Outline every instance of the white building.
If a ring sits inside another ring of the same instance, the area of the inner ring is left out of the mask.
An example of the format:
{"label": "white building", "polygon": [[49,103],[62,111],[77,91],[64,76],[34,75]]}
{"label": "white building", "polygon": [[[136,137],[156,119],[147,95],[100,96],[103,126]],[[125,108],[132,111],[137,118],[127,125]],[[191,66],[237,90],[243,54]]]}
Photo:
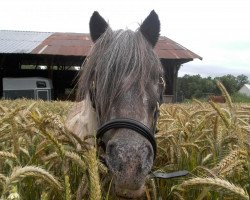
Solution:
{"label": "white building", "polygon": [[240,94],[242,94],[246,95],[250,97],[250,84],[244,84],[244,85],[239,91]]}

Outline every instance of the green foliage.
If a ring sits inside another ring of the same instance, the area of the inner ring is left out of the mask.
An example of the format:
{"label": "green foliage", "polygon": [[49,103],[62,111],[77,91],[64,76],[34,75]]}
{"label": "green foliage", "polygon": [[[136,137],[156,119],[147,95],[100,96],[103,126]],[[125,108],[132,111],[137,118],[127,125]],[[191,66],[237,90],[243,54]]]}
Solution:
{"label": "green foliage", "polygon": [[209,94],[214,93],[216,89],[216,87],[215,80],[210,77],[206,78],[203,78],[199,75],[189,76],[191,75],[185,75],[185,76],[178,78],[177,91],[178,96],[183,95],[183,97],[186,99],[197,98],[206,98],[206,95]]}
{"label": "green foliage", "polygon": [[246,76],[242,74],[243,75],[239,75],[236,77],[237,85],[237,90],[238,90],[245,84],[246,84],[250,83],[247,76]]}
{"label": "green foliage", "polygon": [[214,77],[216,78],[209,77],[203,78],[199,75],[184,75],[183,77],[179,77],[178,79],[177,86],[177,96],[180,102],[181,100],[188,99],[196,98],[200,99],[202,98],[207,99],[209,95],[213,94],[217,95],[221,92],[220,91],[216,86],[216,80],[218,80],[223,84],[230,95],[234,95],[243,85],[249,83],[248,77],[244,75],[243,74],[236,77],[232,75],[228,74],[220,77]]}
{"label": "green foliage", "polygon": [[250,103],[250,97],[246,95],[238,93],[236,93],[232,95],[232,98],[233,102],[246,103]]}

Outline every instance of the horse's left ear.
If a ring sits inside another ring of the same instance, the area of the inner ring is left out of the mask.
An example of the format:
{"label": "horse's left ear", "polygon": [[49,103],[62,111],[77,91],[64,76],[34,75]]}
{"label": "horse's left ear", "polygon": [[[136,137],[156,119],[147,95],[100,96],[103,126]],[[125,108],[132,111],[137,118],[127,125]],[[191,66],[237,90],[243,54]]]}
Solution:
{"label": "horse's left ear", "polygon": [[155,46],[158,40],[160,33],[160,22],[158,16],[154,10],[152,10],[148,17],[144,20],[140,27],[140,30],[143,35],[147,40],[153,47]]}
{"label": "horse's left ear", "polygon": [[97,39],[105,32],[108,27],[108,24],[100,14],[96,11],[95,11],[91,17],[90,20],[89,25],[90,29],[90,33],[92,41],[95,42],[96,42]]}

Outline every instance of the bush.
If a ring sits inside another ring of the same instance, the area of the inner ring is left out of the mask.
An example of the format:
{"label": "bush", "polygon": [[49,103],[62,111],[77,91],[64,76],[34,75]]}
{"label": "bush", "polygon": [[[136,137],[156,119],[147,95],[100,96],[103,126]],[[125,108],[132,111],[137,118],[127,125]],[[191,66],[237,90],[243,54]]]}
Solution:
{"label": "bush", "polygon": [[246,95],[238,93],[236,93],[232,95],[232,98],[233,102],[240,103],[250,103],[250,97]]}

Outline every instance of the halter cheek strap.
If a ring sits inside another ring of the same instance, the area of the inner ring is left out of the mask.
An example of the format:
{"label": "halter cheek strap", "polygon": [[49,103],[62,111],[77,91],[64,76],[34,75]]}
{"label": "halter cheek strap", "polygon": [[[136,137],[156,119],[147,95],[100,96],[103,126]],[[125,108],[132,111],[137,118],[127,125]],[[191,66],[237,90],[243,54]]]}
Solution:
{"label": "halter cheek strap", "polygon": [[155,160],[157,150],[156,141],[150,129],[140,122],[136,120],[132,119],[124,118],[120,118],[118,119],[114,119],[104,124],[97,130],[97,134],[96,136],[99,141],[99,145],[101,142],[101,140],[105,133],[110,130],[116,128],[124,128],[132,130],[136,132],[148,140],[151,144],[153,148],[154,154],[154,158]]}

